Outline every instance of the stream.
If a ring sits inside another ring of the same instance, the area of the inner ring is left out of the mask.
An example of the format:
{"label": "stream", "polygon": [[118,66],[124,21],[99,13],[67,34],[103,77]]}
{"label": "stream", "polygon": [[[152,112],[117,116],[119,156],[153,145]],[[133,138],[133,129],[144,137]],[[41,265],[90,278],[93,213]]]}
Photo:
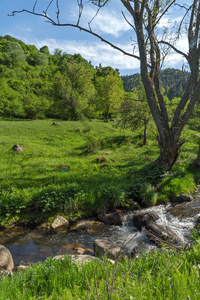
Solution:
{"label": "stream", "polygon": [[[52,257],[56,255],[66,253],[66,247],[75,244],[81,244],[88,248],[88,251],[93,248],[93,241],[100,238],[109,240],[125,248],[126,252],[131,253],[135,249],[143,249],[147,252],[157,247],[149,241],[145,233],[144,227],[141,232],[137,230],[132,221],[135,211],[126,213],[126,219],[122,226],[110,226],[103,224],[86,231],[79,232],[70,230],[69,228],[56,232],[58,233],[45,231],[41,229],[30,229],[14,226],[6,229],[0,232],[0,244],[2,244],[8,248],[12,254],[15,266],[19,266],[21,264],[31,264],[39,261],[43,261],[48,257]],[[195,226],[197,218],[200,214],[200,192],[198,191],[193,202],[185,202],[174,207],[170,205],[166,206],[162,205],[153,207],[146,209],[142,209],[141,212],[154,212],[158,214],[159,218],[156,222],[157,224],[166,226],[176,233],[184,245],[188,242],[192,229]]]}

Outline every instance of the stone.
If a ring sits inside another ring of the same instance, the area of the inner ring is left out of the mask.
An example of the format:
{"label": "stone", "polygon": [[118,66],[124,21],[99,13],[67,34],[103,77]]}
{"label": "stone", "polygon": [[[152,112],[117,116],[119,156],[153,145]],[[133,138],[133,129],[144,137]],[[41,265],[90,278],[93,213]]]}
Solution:
{"label": "stone", "polygon": [[193,201],[194,199],[191,195],[185,194],[181,194],[176,197],[174,202],[178,203],[189,202]]}
{"label": "stone", "polygon": [[22,270],[23,271],[31,267],[27,265],[19,265],[17,268],[17,270]]}
{"label": "stone", "polygon": [[67,244],[63,246],[62,246],[60,250],[58,251],[57,255],[68,253],[69,254],[76,254],[80,255],[85,254],[94,255],[94,253],[93,249],[88,248],[81,244]]}
{"label": "stone", "polygon": [[182,220],[186,218],[196,218],[199,216],[200,212],[199,198],[198,200],[198,198],[191,202],[185,202],[177,205],[173,207],[168,208],[167,211],[180,220]]}
{"label": "stone", "polygon": [[94,160],[98,163],[108,162],[108,159],[105,157],[98,157]]}
{"label": "stone", "polygon": [[17,144],[15,144],[12,148],[13,151],[23,152],[25,150]]}
{"label": "stone", "polygon": [[80,132],[83,131],[79,128],[76,128],[75,131],[76,132]]}
{"label": "stone", "polygon": [[114,225],[118,226],[117,225],[121,226],[126,219],[125,220],[125,215],[122,211],[118,210],[118,211],[111,213],[105,214],[101,213],[98,215],[98,219],[103,222],[109,225]]}
{"label": "stone", "polygon": [[116,260],[118,257],[123,258],[127,255],[125,253],[120,247],[113,243],[108,240],[100,239],[95,239],[93,243],[93,247],[95,255],[96,256],[101,257],[105,255],[109,258]]}
{"label": "stone", "polygon": [[69,221],[63,217],[61,216],[57,216],[57,217],[51,225],[51,227],[55,230],[61,227],[67,227],[69,225]]}
{"label": "stone", "polygon": [[134,210],[140,210],[141,208],[138,202],[134,201],[133,199],[129,199],[129,209]]}
{"label": "stone", "polygon": [[94,227],[102,225],[102,223],[97,221],[88,221],[84,220],[86,221],[81,221],[74,225],[69,229],[77,231],[82,231],[93,228]]}
{"label": "stone", "polygon": [[[71,255],[72,262],[76,263],[77,264],[84,264],[94,261],[99,261],[99,258],[89,255]],[[53,258],[55,259],[59,259],[63,260],[65,259],[65,255],[58,255]]]}
{"label": "stone", "polygon": [[94,256],[88,255],[72,255],[72,261],[78,264],[84,264],[94,261],[99,261],[99,258]]}
{"label": "stone", "polygon": [[108,258],[107,261],[109,262],[114,266],[115,266],[117,261],[113,260]]}
{"label": "stone", "polygon": [[2,245],[0,245],[0,271],[12,271],[14,268],[14,264],[12,256],[9,250],[9,249]]}
{"label": "stone", "polygon": [[8,271],[5,270],[1,271],[0,272],[0,278],[11,277],[13,276],[13,272],[12,271]]}
{"label": "stone", "polygon": [[175,233],[167,227],[160,225],[157,224],[153,222],[148,222],[145,228],[145,232],[150,241],[154,242],[159,248],[160,246],[161,248],[162,244],[167,244],[167,245],[172,247],[181,248],[183,245],[181,241]]}
{"label": "stone", "polygon": [[133,218],[133,223],[136,228],[140,231],[141,231],[143,226],[144,228],[148,222],[152,221],[156,222],[155,221],[159,219],[159,217],[157,213],[153,212],[144,212],[146,213],[141,212],[137,212],[135,216]]}

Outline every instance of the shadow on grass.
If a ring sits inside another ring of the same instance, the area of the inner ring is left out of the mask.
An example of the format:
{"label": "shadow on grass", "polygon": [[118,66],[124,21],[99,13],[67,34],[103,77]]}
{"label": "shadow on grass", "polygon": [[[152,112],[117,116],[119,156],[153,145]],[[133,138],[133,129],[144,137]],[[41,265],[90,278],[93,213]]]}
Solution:
{"label": "shadow on grass", "polygon": [[0,117],[0,121],[6,121],[11,122],[9,121],[20,122],[27,122],[34,121],[34,119],[23,119],[9,118]]}
{"label": "shadow on grass", "polygon": [[74,150],[80,150],[82,151],[80,155],[85,155],[90,154],[98,150],[111,149],[115,148],[119,148],[125,145],[127,145],[126,146],[130,144],[135,143],[135,140],[137,140],[137,137],[128,136],[124,135],[117,135],[119,136],[108,137],[102,138],[97,139],[99,140],[88,140],[87,142],[87,137],[85,144],[80,147],[79,147]]}

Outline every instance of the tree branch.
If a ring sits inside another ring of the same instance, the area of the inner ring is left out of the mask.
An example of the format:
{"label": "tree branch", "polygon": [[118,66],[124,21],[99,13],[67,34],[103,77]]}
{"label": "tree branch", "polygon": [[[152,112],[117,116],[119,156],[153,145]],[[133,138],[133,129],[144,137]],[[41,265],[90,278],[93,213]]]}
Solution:
{"label": "tree branch", "polygon": [[159,22],[163,16],[164,14],[165,16],[165,14],[169,9],[176,1],[177,0],[173,0],[171,4],[168,5],[157,20],[154,25],[153,28],[154,29]]}
{"label": "tree branch", "polygon": [[188,62],[188,55],[183,52],[182,51],[178,49],[170,43],[166,41],[160,40],[162,41],[158,41],[158,44],[163,43],[161,44],[166,44],[167,45],[171,48],[176,52],[185,57]]}
{"label": "tree branch", "polygon": [[119,51],[125,55],[132,57],[138,60],[140,60],[140,57],[131,53],[127,52],[116,45],[103,38],[103,37],[86,28],[82,27],[77,24],[73,24],[69,23],[63,24],[56,22],[47,15],[45,11],[44,10],[43,14],[34,12],[35,11],[31,11],[24,9],[20,11],[13,11],[11,15],[8,16],[15,16],[16,14],[25,12],[30,14],[42,17],[48,20],[52,25],[60,27],[72,27],[76,28],[80,30],[91,34],[112,47],[113,48]]}

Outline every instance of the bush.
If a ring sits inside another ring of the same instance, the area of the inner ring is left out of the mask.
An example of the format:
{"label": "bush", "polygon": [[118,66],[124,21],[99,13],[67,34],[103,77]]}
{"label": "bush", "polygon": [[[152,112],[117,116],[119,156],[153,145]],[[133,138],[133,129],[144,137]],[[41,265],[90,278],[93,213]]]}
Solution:
{"label": "bush", "polygon": [[155,190],[154,191],[152,187],[149,183],[145,183],[142,187],[141,190],[141,194],[142,200],[145,205],[149,207],[150,206],[152,206],[156,204],[158,196],[158,194]]}

